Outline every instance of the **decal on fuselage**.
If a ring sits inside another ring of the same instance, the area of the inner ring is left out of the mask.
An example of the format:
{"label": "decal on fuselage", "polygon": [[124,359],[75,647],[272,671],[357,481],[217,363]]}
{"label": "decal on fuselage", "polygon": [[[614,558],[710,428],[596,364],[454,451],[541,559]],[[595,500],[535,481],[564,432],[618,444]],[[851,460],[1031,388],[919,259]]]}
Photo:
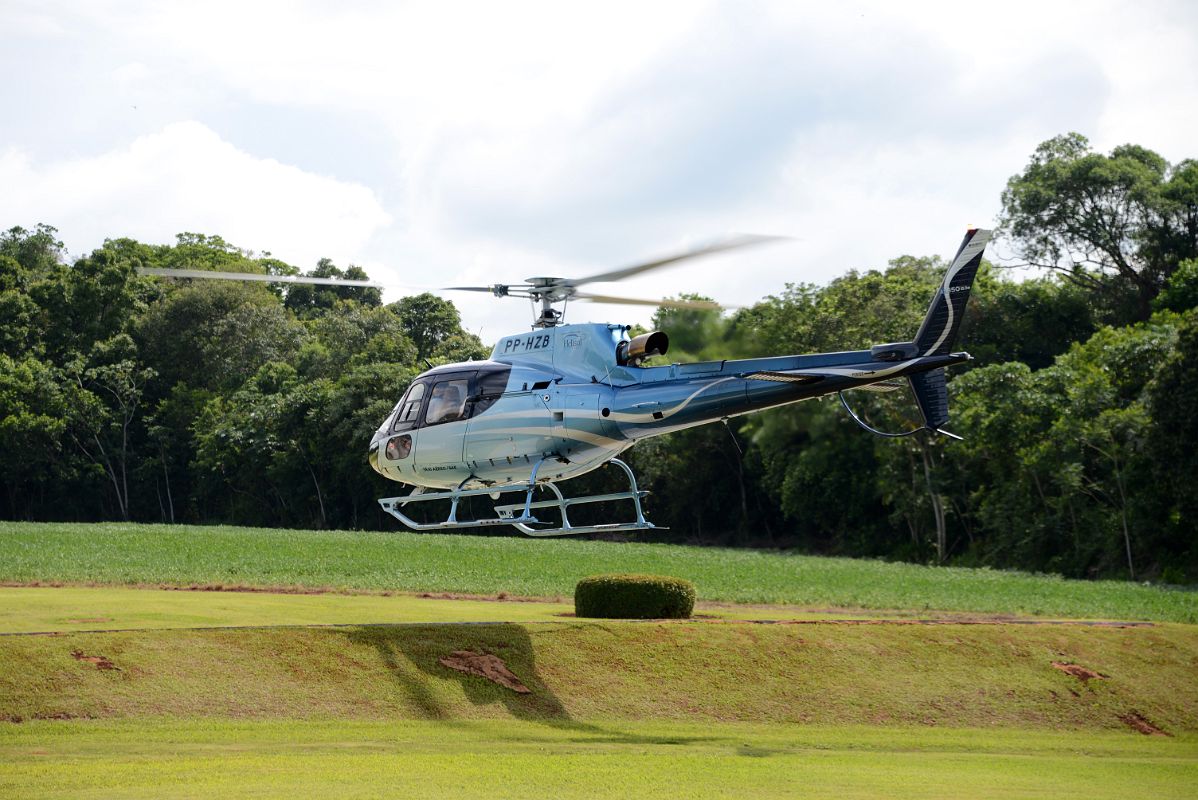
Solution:
{"label": "decal on fuselage", "polygon": [[552,336],[548,334],[530,334],[521,336],[510,337],[502,341],[502,348],[496,348],[503,354],[507,354],[537,350],[545,350],[552,347]]}

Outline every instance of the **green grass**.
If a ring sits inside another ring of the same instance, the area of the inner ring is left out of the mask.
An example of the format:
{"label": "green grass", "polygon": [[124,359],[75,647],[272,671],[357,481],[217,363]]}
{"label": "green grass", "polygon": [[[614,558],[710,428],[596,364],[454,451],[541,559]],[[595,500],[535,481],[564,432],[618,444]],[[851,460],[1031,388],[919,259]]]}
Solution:
{"label": "green grass", "polygon": [[[787,723],[1127,730],[1121,717],[1135,711],[1170,733],[1198,731],[1198,628],[1165,623],[1151,628],[1097,628],[1088,626],[756,624],[749,623],[564,621],[551,623],[248,629],[230,628],[0,636],[0,720],[183,716],[276,719],[525,719],[557,724],[609,719]],[[438,660],[460,649],[496,653],[532,692],[525,695],[443,666]],[[1081,664],[1106,676],[1086,683],[1051,666],[1056,661]],[[115,669],[104,669],[75,655],[109,658]]]}
{"label": "green grass", "polygon": [[917,565],[728,549],[572,540],[538,540],[402,533],[330,532],[157,525],[0,523],[0,583],[47,582],[181,586],[197,584],[328,587],[354,590],[456,592],[491,595],[501,592],[532,597],[568,597],[580,577],[605,572],[663,573],[694,581],[701,599],[749,603],[786,603],[812,607],[932,610],[1198,622],[1198,593],[1120,582],[1086,582],[1004,571],[925,567]]}
{"label": "green grass", "polygon": [[[240,626],[323,625],[471,622],[512,622],[557,621],[573,614],[573,604],[536,601],[502,601],[403,595],[289,594],[258,592],[219,592],[139,589],[116,587],[0,587],[0,633],[17,633]],[[787,620],[844,619],[844,614],[809,612],[789,606],[706,605],[697,610],[699,617],[720,620]]]}
{"label": "green grass", "polygon": [[322,721],[318,722],[138,721],[134,723],[40,723],[0,728],[0,796],[57,798],[308,797],[403,797],[501,800],[543,797],[738,798],[806,797],[851,800],[858,798],[1189,798],[1198,784],[1198,742],[1192,737],[1165,739],[1112,734],[908,728],[886,730],[709,723],[702,725],[621,722],[548,726],[529,722],[419,723]]}
{"label": "green grass", "polygon": [[406,595],[393,596],[324,594],[307,595],[237,592],[204,592],[118,588],[69,587],[39,588],[0,588],[0,633],[246,626],[380,624],[408,623],[553,621],[574,610],[572,604],[428,598]]}

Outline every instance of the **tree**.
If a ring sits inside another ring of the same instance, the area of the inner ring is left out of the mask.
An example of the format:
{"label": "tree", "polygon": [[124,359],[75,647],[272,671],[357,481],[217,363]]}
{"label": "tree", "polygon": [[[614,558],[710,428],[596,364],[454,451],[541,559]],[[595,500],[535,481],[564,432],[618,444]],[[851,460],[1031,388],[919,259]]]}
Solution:
{"label": "tree", "polygon": [[0,351],[18,359],[30,352],[43,350],[43,336],[48,320],[43,308],[35,300],[31,293],[34,286],[59,272],[64,252],[62,243],[58,241],[56,229],[46,225],[39,225],[31,232],[17,226],[0,233]]}
{"label": "tree", "polygon": [[453,304],[430,293],[406,297],[388,307],[399,317],[404,330],[408,337],[416,346],[418,360],[423,360],[432,355],[437,347],[452,336],[462,332],[459,313]]}
{"label": "tree", "polygon": [[1035,370],[1050,366],[1055,358],[1067,351],[1072,343],[1088,339],[1098,327],[1095,310],[1085,290],[1069,282],[1048,277],[1021,281],[1004,280],[979,282],[972,295],[961,333],[961,341],[980,366],[1015,361],[1027,364]]}
{"label": "tree", "polygon": [[29,296],[30,273],[15,259],[10,256],[0,254],[0,352],[16,358],[35,350],[40,350],[41,337],[40,327],[37,323],[40,309],[36,302]]}
{"label": "tree", "polygon": [[1016,252],[1028,265],[1057,272],[1098,294],[1106,307],[1118,316],[1127,297],[1132,301],[1129,311],[1133,319],[1147,320],[1155,297],[1182,261],[1198,256],[1198,161],[1184,161],[1172,167],[1157,153],[1136,145],[1122,145],[1106,156],[1092,152],[1086,137],[1072,132],[1041,143],[1022,173],[1011,177],[1003,194],[1000,228],[1013,244]]}
{"label": "tree", "polygon": [[130,520],[130,475],[134,434],[133,426],[141,407],[146,383],[155,376],[153,370],[139,366],[132,339],[125,334],[95,346],[87,361],[77,358],[68,366],[67,373],[72,388],[76,393],[70,408],[71,418],[70,435],[79,450],[87,459],[100,467],[111,485],[121,519]]}
{"label": "tree", "polygon": [[268,361],[287,359],[299,350],[306,336],[304,328],[282,308],[277,297],[263,286],[247,286],[219,281],[197,281],[191,284],[174,288],[140,315],[135,331],[141,357],[158,375],[155,396],[162,396],[178,383],[211,390],[236,387]]}
{"label": "tree", "polygon": [[[701,359],[726,347],[724,339],[728,329],[718,309],[705,309],[662,307],[655,312],[652,322],[653,329],[663,331],[669,336],[671,353],[678,353]],[[680,294],[678,300],[711,302],[711,298],[695,294]]]}
{"label": "tree", "polygon": [[350,367],[374,362],[412,364],[416,362],[416,348],[406,334],[402,322],[392,309],[367,306],[353,301],[339,301],[317,318],[307,321],[306,326],[312,337],[300,355],[297,364],[304,375],[335,378]]}
{"label": "tree", "polygon": [[189,501],[192,495],[194,447],[193,430],[195,423],[206,404],[212,399],[213,394],[204,389],[190,387],[183,383],[176,383],[166,397],[160,400],[146,419],[147,451],[143,457],[139,477],[147,483],[153,483],[163,522],[174,523],[184,518],[203,519]]}
{"label": "tree", "polygon": [[965,498],[962,517],[968,527],[974,556],[983,563],[1047,570],[1078,576],[1142,573],[1148,565],[1159,569],[1159,555],[1148,546],[1156,514],[1151,467],[1146,445],[1151,419],[1148,409],[1148,390],[1177,345],[1175,323],[1166,317],[1132,327],[1104,328],[1041,371],[1016,362],[978,368],[952,381],[950,394],[960,426],[969,435],[947,451],[948,481],[955,495]]}
{"label": "tree", "polygon": [[[315,318],[332,309],[341,301],[353,301],[369,307],[377,307],[382,305],[382,294],[380,289],[367,287],[337,286],[306,284],[292,284],[287,290],[285,305],[298,316],[306,319]],[[352,280],[369,280],[369,275],[360,267],[350,265],[344,272],[329,259],[322,257],[314,269],[305,274],[310,277]]]}
{"label": "tree", "polygon": [[63,243],[58,240],[58,232],[56,228],[45,224],[38,224],[33,232],[17,226],[0,233],[0,256],[8,256],[20,264],[22,268],[34,276],[39,277],[52,271],[60,265],[66,255]]}
{"label": "tree", "polygon": [[1157,297],[1156,308],[1161,309],[1182,312],[1198,307],[1198,259],[1190,259],[1181,263],[1178,268],[1170,278],[1161,294]]}
{"label": "tree", "polygon": [[29,355],[18,361],[0,352],[0,480],[4,487],[4,506],[11,516],[32,517],[36,508],[35,499],[56,476],[54,468],[60,459],[70,406],[70,396],[61,384],[59,375],[51,366]]}
{"label": "tree", "polygon": [[177,234],[175,246],[160,246],[153,248],[159,266],[170,268],[192,269],[237,272],[256,272],[252,260],[252,253],[225,241],[220,235],[211,235],[189,232]]}
{"label": "tree", "polygon": [[1154,504],[1159,510],[1155,551],[1172,554],[1173,558],[1166,568],[1172,582],[1181,583],[1187,575],[1192,581],[1198,574],[1198,539],[1194,534],[1198,527],[1198,495],[1194,487],[1198,486],[1198,419],[1198,310],[1191,310],[1179,319],[1177,347],[1155,377],[1148,390],[1147,403],[1153,424],[1148,433],[1147,447],[1153,474],[1152,488]]}

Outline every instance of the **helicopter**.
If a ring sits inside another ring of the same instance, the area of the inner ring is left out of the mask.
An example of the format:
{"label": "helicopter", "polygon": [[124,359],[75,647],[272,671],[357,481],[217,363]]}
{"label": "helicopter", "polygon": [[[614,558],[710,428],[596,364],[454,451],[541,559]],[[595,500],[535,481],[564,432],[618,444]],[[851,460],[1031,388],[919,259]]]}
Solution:
{"label": "helicopter", "polygon": [[[413,531],[509,526],[532,538],[656,528],[643,514],[646,491],[639,489],[633,470],[619,456],[643,439],[835,393],[853,420],[870,433],[891,437],[928,433],[960,439],[944,429],[948,416],[945,368],[971,360],[967,353],[954,351],[963,313],[991,231],[969,227],[912,341],[878,344],[864,350],[660,365],[644,363],[668,352],[668,335],[658,330],[631,337],[629,325],[596,323],[566,324],[563,312],[570,300],[686,308],[722,308],[714,302],[681,300],[643,300],[590,293],[579,286],[618,280],[689,259],[773,241],[779,237],[741,235],[653,261],[577,279],[534,277],[522,283],[445,288],[530,299],[536,314],[530,330],[499,338],[487,360],[438,365],[417,376],[369,441],[367,456],[370,466],[386,478],[414,487],[410,493],[378,500],[382,509]],[[842,392],[852,389],[892,391],[903,387],[903,378],[910,386],[924,424],[901,434],[877,431],[853,413]],[[566,497],[558,484],[609,465],[621,470],[629,486],[622,491]],[[632,519],[594,524],[571,524],[569,509],[588,504],[630,502]],[[494,505],[495,516],[458,519],[459,505],[467,498],[485,496],[496,502],[514,492],[518,500]],[[416,505],[448,500],[448,515],[440,521],[420,522],[411,515]],[[246,274],[144,268],[143,273],[181,277],[247,278]],[[280,276],[247,276],[251,279],[380,286],[372,282]],[[558,519],[543,519],[545,510]]]}

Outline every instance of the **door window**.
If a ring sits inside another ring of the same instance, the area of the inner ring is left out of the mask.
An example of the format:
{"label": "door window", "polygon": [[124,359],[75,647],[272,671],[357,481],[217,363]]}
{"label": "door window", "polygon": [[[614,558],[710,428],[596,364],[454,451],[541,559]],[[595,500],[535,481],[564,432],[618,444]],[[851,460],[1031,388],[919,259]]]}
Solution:
{"label": "door window", "polygon": [[469,411],[470,416],[476,416],[483,413],[501,397],[506,388],[511,369],[510,366],[506,368],[480,372],[476,381],[476,393],[473,399],[472,407]]}

